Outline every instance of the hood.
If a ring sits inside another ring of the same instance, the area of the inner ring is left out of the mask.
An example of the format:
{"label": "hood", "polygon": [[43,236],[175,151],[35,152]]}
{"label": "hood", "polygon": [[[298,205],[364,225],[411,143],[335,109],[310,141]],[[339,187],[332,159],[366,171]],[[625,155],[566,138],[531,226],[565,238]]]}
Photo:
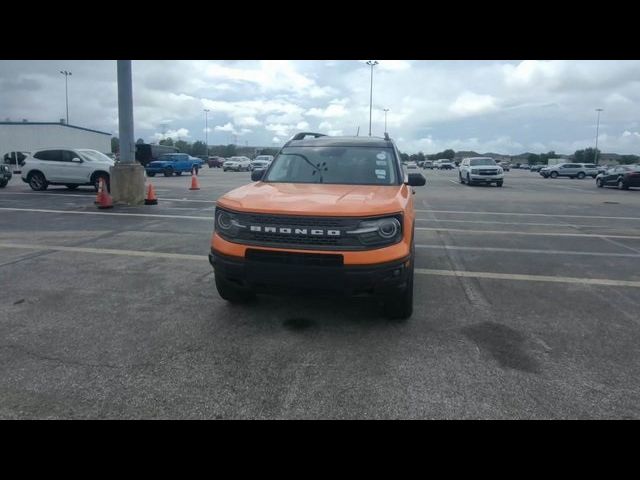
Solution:
{"label": "hood", "polygon": [[256,182],[233,190],[219,198],[217,202],[219,206],[239,211],[274,214],[280,214],[330,216],[371,216],[402,211],[407,202],[410,191],[406,185],[393,185],[385,186],[361,185],[309,184]]}

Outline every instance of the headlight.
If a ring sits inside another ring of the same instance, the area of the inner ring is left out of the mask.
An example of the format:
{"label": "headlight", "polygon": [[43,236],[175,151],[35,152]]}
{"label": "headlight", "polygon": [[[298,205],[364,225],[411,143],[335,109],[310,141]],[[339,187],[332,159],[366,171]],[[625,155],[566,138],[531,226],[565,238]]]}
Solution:
{"label": "headlight", "polygon": [[239,231],[248,227],[239,223],[235,214],[231,212],[217,208],[215,212],[215,221],[214,228],[216,232],[223,236],[231,237],[236,236]]}
{"label": "headlight", "polygon": [[388,217],[371,220],[367,220],[361,221],[356,229],[345,232],[349,235],[356,235],[363,245],[380,245],[397,243],[402,238],[402,224],[400,216]]}
{"label": "headlight", "polygon": [[502,168],[498,168],[497,172],[498,174],[502,174],[503,173],[503,169]]}

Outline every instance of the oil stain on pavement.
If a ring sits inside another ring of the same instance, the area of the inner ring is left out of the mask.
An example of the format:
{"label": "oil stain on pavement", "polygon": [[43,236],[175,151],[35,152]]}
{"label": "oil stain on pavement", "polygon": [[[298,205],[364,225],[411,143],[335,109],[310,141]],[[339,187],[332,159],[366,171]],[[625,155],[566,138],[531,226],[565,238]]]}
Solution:
{"label": "oil stain on pavement", "polygon": [[527,351],[526,344],[526,337],[521,333],[505,325],[493,322],[483,322],[462,328],[462,333],[476,343],[478,347],[487,352],[503,367],[510,368],[530,373],[540,373],[540,366],[538,361]]}

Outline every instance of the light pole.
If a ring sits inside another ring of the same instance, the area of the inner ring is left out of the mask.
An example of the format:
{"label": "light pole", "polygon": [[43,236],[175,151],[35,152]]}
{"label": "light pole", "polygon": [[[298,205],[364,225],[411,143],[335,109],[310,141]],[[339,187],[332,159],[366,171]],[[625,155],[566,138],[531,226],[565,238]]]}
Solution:
{"label": "light pole", "polygon": [[387,133],[387,112],[390,110],[388,109],[384,109],[385,115],[385,133]]}
{"label": "light pole", "polygon": [[209,109],[204,109],[205,115],[205,154],[208,158],[208,115]]}
{"label": "light pole", "polygon": [[65,71],[60,71],[61,74],[65,76],[65,87],[66,107],[66,123],[69,124],[69,118],[68,97],[68,76],[71,76],[72,74],[71,72],[64,70]]}
{"label": "light pole", "polygon": [[369,136],[371,136],[371,130],[372,108],[372,95],[373,73],[373,67],[379,63],[379,62],[370,60],[365,63],[371,67],[371,72],[370,93],[370,111],[369,132]]}
{"label": "light pole", "polygon": [[595,110],[599,113],[597,113],[597,127],[596,131],[595,152],[595,158],[594,162],[597,166],[598,164],[598,144],[599,124],[600,112],[604,110],[603,109],[599,108]]}

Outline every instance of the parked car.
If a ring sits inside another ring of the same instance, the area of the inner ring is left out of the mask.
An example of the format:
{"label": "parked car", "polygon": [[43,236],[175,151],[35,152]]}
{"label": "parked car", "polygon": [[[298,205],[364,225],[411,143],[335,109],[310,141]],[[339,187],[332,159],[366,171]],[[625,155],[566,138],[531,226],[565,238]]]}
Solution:
{"label": "parked car", "polygon": [[256,169],[265,169],[272,163],[267,160],[262,160],[254,159],[254,160],[250,162],[250,170],[252,171]]}
{"label": "parked car", "polygon": [[203,163],[201,159],[189,155],[184,153],[170,153],[161,155],[155,160],[146,165],[145,170],[149,177],[154,177],[156,174],[161,173],[166,177],[170,177],[174,175],[179,176],[183,173],[187,173],[191,172],[195,169],[197,173]]}
{"label": "parked car", "polygon": [[540,164],[534,164],[536,165],[531,165],[530,170],[532,172],[538,172],[542,169],[544,165]]}
{"label": "parked car", "polygon": [[585,171],[586,175],[590,176],[595,179],[599,172],[599,167],[595,164],[589,164],[583,163],[582,165],[584,166],[586,170]]}
{"label": "parked car", "polygon": [[418,167],[417,163],[412,161],[411,161],[407,163],[406,168],[409,169],[417,169]]}
{"label": "parked car", "polygon": [[259,160],[262,161],[266,161],[270,163],[274,160],[274,156],[272,155],[258,155],[252,160],[255,161]]}
{"label": "parked car", "polygon": [[251,162],[249,158],[245,157],[232,157],[224,162],[222,167],[224,172],[229,171],[250,171],[251,167],[250,164]]}
{"label": "parked car", "polygon": [[583,179],[587,174],[591,175],[592,171],[584,166],[584,164],[578,163],[562,163],[560,164],[552,165],[541,169],[539,173],[545,178],[555,178],[565,176],[565,177]]}
{"label": "parked car", "polygon": [[425,160],[422,165],[422,168],[425,169],[432,169],[434,168],[433,161],[427,160]]}
{"label": "parked car", "polygon": [[607,186],[616,186],[618,189],[625,190],[631,187],[640,187],[640,164],[635,164],[631,165],[622,165],[616,166],[610,169],[605,173],[598,174],[596,177],[596,185],[601,188]]}
{"label": "parked car", "polygon": [[503,170],[499,165],[497,165],[493,158],[487,157],[471,157],[462,159],[459,169],[459,181],[468,185],[472,185],[475,183],[495,183],[497,187],[502,187],[504,179]]}
{"label": "parked car", "polygon": [[448,160],[437,160],[438,164],[436,168],[441,169],[454,169],[454,163]]}
{"label": "parked car", "polygon": [[27,157],[21,170],[21,179],[36,191],[46,190],[49,185],[64,185],[73,190],[82,185],[93,185],[97,192],[100,178],[104,180],[108,190],[110,186],[109,168],[114,165],[114,161],[99,151],[88,149],[71,149],[52,148],[37,151]]}
{"label": "parked car", "polygon": [[213,156],[209,156],[207,162],[209,168],[221,168],[225,160],[223,157]]}
{"label": "parked car", "polygon": [[510,169],[511,167],[509,162],[497,162],[497,166],[498,164],[503,170],[504,171],[510,171]]}
{"label": "parked car", "polygon": [[12,174],[10,166],[5,164],[0,164],[0,188],[5,188],[8,183],[12,177]]}

